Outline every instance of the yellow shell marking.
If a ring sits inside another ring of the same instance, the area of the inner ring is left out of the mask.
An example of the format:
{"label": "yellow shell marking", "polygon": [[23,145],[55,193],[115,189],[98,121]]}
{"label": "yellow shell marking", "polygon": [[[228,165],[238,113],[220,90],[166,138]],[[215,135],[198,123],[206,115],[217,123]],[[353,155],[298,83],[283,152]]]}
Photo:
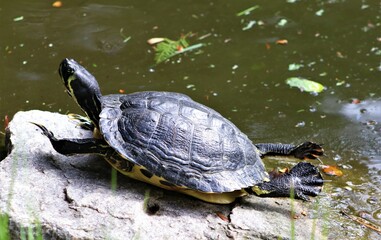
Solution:
{"label": "yellow shell marking", "polygon": [[186,194],[202,200],[207,202],[219,204],[228,204],[233,202],[237,197],[242,197],[248,194],[243,190],[237,190],[232,192],[218,193],[202,192],[195,190],[190,189],[183,186],[179,186],[173,185],[169,183],[163,178],[157,176],[153,174],[149,177],[145,176],[148,174],[143,174],[144,171],[148,172],[148,170],[142,166],[134,165],[130,171],[124,171],[120,167],[119,161],[114,162],[110,159],[106,159],[113,167],[124,175],[137,180],[148,183],[161,188]]}
{"label": "yellow shell marking", "polygon": [[270,194],[271,192],[272,191],[261,190],[258,186],[254,186],[253,188],[252,186],[252,190],[259,196],[263,194]]}

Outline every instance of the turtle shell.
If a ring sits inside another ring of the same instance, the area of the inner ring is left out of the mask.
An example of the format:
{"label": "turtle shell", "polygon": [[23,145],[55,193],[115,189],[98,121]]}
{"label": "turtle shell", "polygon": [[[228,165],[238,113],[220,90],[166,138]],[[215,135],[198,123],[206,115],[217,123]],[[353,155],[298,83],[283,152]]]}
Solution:
{"label": "turtle shell", "polygon": [[112,147],[125,159],[143,167],[151,173],[175,185],[203,192],[217,193],[233,191],[252,186],[268,177],[257,149],[248,138],[231,122],[212,109],[194,101],[189,97],[183,94],[168,92],[139,92],[126,95],[110,95],[101,97],[102,111],[100,115],[100,130],[108,144]]}

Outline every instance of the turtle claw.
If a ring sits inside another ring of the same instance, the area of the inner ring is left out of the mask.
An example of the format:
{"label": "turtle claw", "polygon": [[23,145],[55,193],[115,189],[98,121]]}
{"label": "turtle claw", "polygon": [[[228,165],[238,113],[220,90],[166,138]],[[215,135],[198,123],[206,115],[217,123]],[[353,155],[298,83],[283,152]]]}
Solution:
{"label": "turtle claw", "polygon": [[316,143],[310,142],[306,142],[304,143],[299,145],[294,148],[290,153],[290,154],[299,159],[304,159],[302,160],[311,159],[317,159],[324,154],[324,150],[321,146],[321,145]]}
{"label": "turtle claw", "polygon": [[79,122],[77,125],[81,127],[82,129],[89,130],[93,131],[95,127],[94,125],[89,118],[79,115],[80,114],[69,113],[68,116],[70,119],[75,120]]}
{"label": "turtle claw", "polygon": [[42,130],[42,134],[48,137],[50,140],[57,141],[57,140],[52,132],[50,131],[44,126],[40,124],[33,122],[29,122],[35,125],[40,129]]}

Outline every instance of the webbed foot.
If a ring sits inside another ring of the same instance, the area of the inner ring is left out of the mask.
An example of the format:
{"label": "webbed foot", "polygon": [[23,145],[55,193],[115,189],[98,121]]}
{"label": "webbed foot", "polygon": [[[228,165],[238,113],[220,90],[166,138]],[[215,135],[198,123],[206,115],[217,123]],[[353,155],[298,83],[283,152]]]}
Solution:
{"label": "webbed foot", "polygon": [[70,119],[78,121],[78,127],[79,125],[82,129],[89,130],[93,131],[95,127],[94,125],[89,118],[79,115],[80,114],[69,113],[68,116]]}
{"label": "webbed foot", "polygon": [[291,169],[290,171],[276,177],[275,177],[268,182],[263,182],[255,186],[251,189],[257,196],[264,197],[288,197],[293,196],[296,198],[301,199],[305,201],[309,201],[309,196],[317,196],[321,192],[323,185],[324,181],[317,167],[309,163],[305,162],[300,162]]}
{"label": "webbed foot", "polygon": [[318,144],[311,142],[306,142],[297,146],[293,149],[291,150],[290,155],[292,155],[297,158],[302,159],[316,159],[324,154],[324,149]]}

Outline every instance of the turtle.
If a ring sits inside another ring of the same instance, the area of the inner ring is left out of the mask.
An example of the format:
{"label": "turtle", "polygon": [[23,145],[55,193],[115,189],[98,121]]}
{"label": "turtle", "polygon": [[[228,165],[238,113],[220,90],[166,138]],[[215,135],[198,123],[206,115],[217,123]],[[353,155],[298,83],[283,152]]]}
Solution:
{"label": "turtle", "polygon": [[261,197],[290,197],[293,191],[295,197],[306,201],[310,200],[309,196],[316,196],[321,192],[324,181],[317,167],[306,161],[300,161],[284,174],[269,175],[266,171],[262,158],[273,155],[290,156],[303,160],[319,158],[325,152],[319,143],[305,142],[299,145],[275,143],[263,143],[255,144],[230,121],[214,110],[193,100],[187,95],[173,92],[147,91],[123,94],[102,95],[97,81],[94,76],[74,60],[65,58],[60,64],[58,72],[66,88],[67,93],[72,97],[87,116],[83,125],[94,130],[93,138],[77,139],[57,139],[54,134],[41,124],[34,123],[49,139],[55,151],[63,155],[84,154],[100,154],[117,170],[124,175],[165,189],[180,192],[211,203],[228,204],[243,196],[254,195]]}

